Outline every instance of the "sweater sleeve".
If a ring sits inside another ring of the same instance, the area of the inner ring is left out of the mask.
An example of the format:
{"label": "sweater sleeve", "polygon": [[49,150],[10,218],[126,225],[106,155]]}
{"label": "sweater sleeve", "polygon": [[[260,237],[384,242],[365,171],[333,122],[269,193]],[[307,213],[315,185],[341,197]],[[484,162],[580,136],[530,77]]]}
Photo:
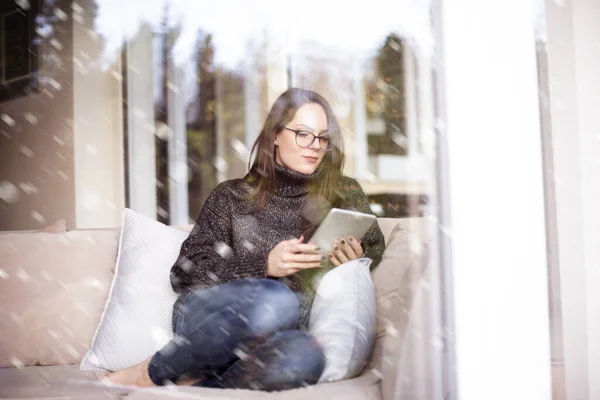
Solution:
{"label": "sweater sleeve", "polygon": [[[347,177],[343,177],[341,184],[341,190],[339,191],[341,198],[341,208],[345,209],[374,215],[370,208],[367,197],[358,182],[354,179]],[[385,247],[385,240],[377,221],[368,230],[362,239],[362,245],[364,252],[364,256],[372,259],[373,261],[370,267],[371,270],[375,268],[381,260]]]}
{"label": "sweater sleeve", "polygon": [[187,287],[193,286],[200,287],[210,287],[243,278],[264,278],[267,274],[267,255],[238,255],[233,252],[231,214],[232,206],[230,196],[230,189],[225,181],[216,187],[207,199],[189,236],[182,244],[179,256],[171,270],[171,284],[174,290],[180,293]]}

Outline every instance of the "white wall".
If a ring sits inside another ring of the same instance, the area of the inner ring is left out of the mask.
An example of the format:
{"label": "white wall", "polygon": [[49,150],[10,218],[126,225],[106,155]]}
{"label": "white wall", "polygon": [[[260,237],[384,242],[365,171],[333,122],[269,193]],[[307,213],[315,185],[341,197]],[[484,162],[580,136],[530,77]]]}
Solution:
{"label": "white wall", "polygon": [[548,138],[551,149],[550,162],[552,186],[547,194],[552,197],[554,212],[550,233],[554,238],[556,258],[551,266],[553,274],[559,276],[558,283],[553,289],[554,307],[560,307],[559,319],[553,323],[553,336],[563,340],[554,345],[554,360],[557,365],[564,364],[564,376],[557,376],[565,381],[565,394],[568,399],[594,399],[600,397],[600,346],[596,338],[600,337],[600,297],[598,293],[600,278],[598,267],[600,263],[600,185],[600,120],[597,115],[600,102],[600,49],[598,42],[600,35],[600,3],[594,0],[569,0],[558,3],[546,1],[548,38],[547,49],[549,96]]}
{"label": "white wall", "polygon": [[536,56],[532,4],[521,0],[482,2],[478,0],[441,0],[441,25],[437,26],[442,51],[441,58],[445,83],[441,89],[444,100],[446,129],[442,130],[441,139],[447,141],[448,165],[442,167],[447,178],[449,209],[452,223],[441,230],[448,230],[452,243],[452,265],[455,326],[457,391],[461,400],[549,399],[551,395],[550,378],[550,360],[544,196]]}

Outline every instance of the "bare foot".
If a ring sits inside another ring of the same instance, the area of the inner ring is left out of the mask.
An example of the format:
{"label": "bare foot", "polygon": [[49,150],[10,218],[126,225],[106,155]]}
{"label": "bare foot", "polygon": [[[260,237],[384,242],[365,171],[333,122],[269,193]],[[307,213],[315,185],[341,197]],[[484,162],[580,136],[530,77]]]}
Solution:
{"label": "bare foot", "polygon": [[148,367],[151,357],[142,362],[119,371],[116,371],[108,374],[104,377],[103,381],[108,384],[143,387],[148,387],[155,386],[148,374]]}

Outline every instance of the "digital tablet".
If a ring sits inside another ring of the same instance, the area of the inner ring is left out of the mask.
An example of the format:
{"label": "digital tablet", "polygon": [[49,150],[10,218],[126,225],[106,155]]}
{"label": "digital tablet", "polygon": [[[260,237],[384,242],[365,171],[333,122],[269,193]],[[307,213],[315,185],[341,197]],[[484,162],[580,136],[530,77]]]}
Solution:
{"label": "digital tablet", "polygon": [[333,244],[342,237],[347,238],[350,236],[360,240],[376,220],[376,216],[369,214],[359,212],[333,208],[329,212],[323,220],[315,232],[306,242],[315,244],[319,246],[324,254],[331,252],[333,248]]}

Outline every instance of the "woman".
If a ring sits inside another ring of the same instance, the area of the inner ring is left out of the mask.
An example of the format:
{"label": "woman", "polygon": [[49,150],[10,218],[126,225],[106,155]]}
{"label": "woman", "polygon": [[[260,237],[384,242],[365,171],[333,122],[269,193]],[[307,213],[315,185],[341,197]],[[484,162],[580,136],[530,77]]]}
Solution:
{"label": "woman", "polygon": [[142,386],[161,385],[170,381],[180,384],[192,376],[195,386],[268,390],[283,390],[316,383],[325,367],[322,348],[306,331],[310,307],[314,294],[310,278],[326,261],[335,266],[360,257],[370,257],[376,267],[384,248],[384,238],[377,224],[370,229],[361,242],[353,237],[339,239],[332,253],[321,255],[319,247],[305,242],[304,237],[312,232],[332,206],[370,213],[367,199],[356,180],[341,175],[344,159],[340,129],[329,104],[320,94],[292,87],[277,99],[252,150],[255,157],[247,177],[220,183],[207,199],[192,231],[182,245],[179,258],[171,270],[171,285],[180,295],[174,307],[173,319],[174,339],[145,362],[107,376],[111,382]]}

